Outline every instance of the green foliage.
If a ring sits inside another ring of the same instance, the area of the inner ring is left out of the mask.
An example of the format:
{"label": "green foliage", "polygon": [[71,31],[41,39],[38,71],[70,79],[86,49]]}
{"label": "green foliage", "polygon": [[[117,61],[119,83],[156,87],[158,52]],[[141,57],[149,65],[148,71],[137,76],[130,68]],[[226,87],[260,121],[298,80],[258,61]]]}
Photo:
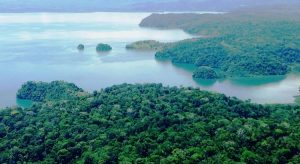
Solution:
{"label": "green foliage", "polygon": [[[124,84],[103,89],[81,98],[70,101],[62,101],[39,103],[27,109],[17,108],[8,108],[0,111],[0,163],[31,163],[35,162],[52,163],[159,163],[233,163],[237,162],[254,163],[286,163],[299,161],[300,143],[300,106],[279,105],[263,106],[240,100],[223,95],[190,88],[164,87],[160,84],[154,84],[134,85]],[[46,86],[50,84],[38,83]],[[57,84],[59,89],[61,84]]]}
{"label": "green foliage", "polygon": [[[181,42],[170,48],[165,49],[156,53],[156,58],[166,58],[170,59],[175,63],[184,63],[193,64],[197,66],[206,66],[218,69],[226,73],[227,76],[243,76],[266,75],[282,75],[287,74],[290,70],[292,65],[299,62],[296,54],[294,53],[299,50],[289,48],[277,50],[278,49],[275,45],[270,51],[266,52],[259,49],[270,49],[270,47],[260,48],[256,49],[252,49],[249,46],[249,51],[241,53],[237,53],[229,49],[222,44],[224,38],[207,38],[191,41]],[[235,46],[240,46],[238,45],[234,42]],[[244,51],[243,49],[238,51]],[[287,55],[288,52],[291,55]],[[234,48],[235,51],[237,48]]]}
{"label": "green foliage", "polygon": [[241,161],[247,163],[252,163],[250,164],[254,163],[258,163],[259,161],[259,156],[252,152],[247,150],[245,150],[242,154]]}
{"label": "green foliage", "polygon": [[38,102],[44,101],[65,100],[72,100],[77,98],[86,94],[83,90],[79,88],[75,85],[71,83],[67,83],[62,81],[54,81],[50,83],[29,81],[31,82],[29,82],[25,83],[18,92],[17,94],[17,98],[21,99],[30,100]]}
{"label": "green foliage", "polygon": [[147,40],[143,41],[139,41],[132,43],[128,45],[126,45],[126,49],[141,50],[152,50],[156,51],[161,50],[165,48],[169,47],[173,45],[173,43],[163,43],[153,40]]}
{"label": "green foliage", "polygon": [[96,50],[97,52],[101,52],[110,51],[112,50],[112,47],[110,45],[106,44],[103,44],[101,43],[97,45]]}
{"label": "green foliage", "polygon": [[300,50],[296,49],[288,48],[284,49],[282,49],[278,50],[277,54],[278,54],[280,58],[282,58],[285,62],[292,63],[300,63]]}
{"label": "green foliage", "polygon": [[201,14],[154,14],[146,18],[141,22],[141,26],[146,27],[171,28],[179,28],[184,30],[189,33],[204,36],[203,38],[188,40],[179,42],[170,47],[165,48],[156,53],[156,58],[168,58],[175,63],[186,63],[193,64],[197,66],[206,66],[223,71],[226,76],[250,76],[273,75],[284,75],[290,72],[294,64],[299,64],[300,60],[300,21],[299,17],[295,17],[299,11],[292,10],[292,11],[287,10],[281,11],[266,9],[266,11],[245,11],[241,10],[221,15]]}
{"label": "green foliage", "polygon": [[202,66],[198,68],[197,69],[194,73],[193,76],[194,78],[209,79],[216,79],[221,77],[217,74],[217,72],[216,71],[209,67],[206,67]]}

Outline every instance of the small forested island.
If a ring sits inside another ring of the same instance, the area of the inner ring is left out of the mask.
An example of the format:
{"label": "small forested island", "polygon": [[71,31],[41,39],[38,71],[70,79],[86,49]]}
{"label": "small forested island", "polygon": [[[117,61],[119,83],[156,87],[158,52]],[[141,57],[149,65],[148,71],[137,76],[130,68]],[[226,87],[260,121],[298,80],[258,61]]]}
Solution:
{"label": "small forested island", "polygon": [[126,49],[137,50],[151,50],[158,51],[171,46],[174,44],[172,43],[163,43],[153,40],[147,40],[143,41],[139,41],[126,45]]}
{"label": "small forested island", "polygon": [[85,48],[86,47],[82,44],[79,44],[77,47],[77,48],[79,51],[83,51]]}
{"label": "small forested island", "polygon": [[198,68],[194,71],[193,77],[195,78],[208,79],[217,79],[221,77],[215,70],[209,67],[202,66]]}
{"label": "small forested island", "polygon": [[285,75],[293,71],[296,71],[300,64],[300,16],[300,12],[298,8],[288,7],[289,8],[281,7],[279,8],[274,7],[270,8],[242,9],[223,14],[153,14],[143,20],[140,24],[141,27],[151,27],[167,29],[181,29],[191,34],[205,36],[199,39],[187,40],[178,42],[157,52],[155,57],[160,58],[168,59],[175,63],[186,63],[195,65],[197,67],[206,66],[218,70],[228,77],[241,77],[258,76],[281,75]]}
{"label": "small forested island", "polygon": [[111,46],[107,44],[99,43],[96,47],[96,51],[99,52],[107,52],[112,50],[112,47]]}
{"label": "small forested island", "polygon": [[300,157],[300,123],[300,106],[292,105],[260,105],[219,94],[200,90],[196,88],[187,87],[165,87],[160,84],[137,84],[133,85],[127,84],[117,85],[87,94],[82,94],[83,90],[70,83],[62,82],[45,83],[41,82],[29,82],[24,84],[18,93],[19,97],[38,102],[31,107],[26,109],[15,107],[0,110],[0,163],[134,163],[300,163]]}

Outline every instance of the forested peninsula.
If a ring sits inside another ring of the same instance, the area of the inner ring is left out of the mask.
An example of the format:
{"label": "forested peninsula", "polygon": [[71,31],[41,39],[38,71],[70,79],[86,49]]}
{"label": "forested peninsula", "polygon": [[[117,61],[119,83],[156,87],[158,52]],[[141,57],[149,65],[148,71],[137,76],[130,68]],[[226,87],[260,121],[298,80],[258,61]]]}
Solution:
{"label": "forested peninsula", "polygon": [[155,57],[160,58],[168,59],[175,63],[185,63],[192,64],[198,67],[208,67],[220,71],[227,77],[241,77],[258,76],[281,75],[285,75],[293,71],[297,71],[300,63],[300,16],[300,11],[292,7],[287,8],[283,7],[272,8],[242,9],[222,14],[153,14],[143,20],[140,24],[140,27],[170,29],[181,29],[189,33],[201,37],[198,39],[187,40],[178,42],[157,52]]}
{"label": "forested peninsula", "polygon": [[18,93],[18,97],[26,98],[30,100],[37,101],[32,107],[25,109],[18,107],[13,107],[0,110],[0,163],[85,163],[90,164],[95,163],[233,163],[237,162],[248,163],[300,163],[300,132],[300,107],[292,105],[260,105],[219,94],[200,90],[196,88],[186,87],[166,87],[159,84],[127,84],[117,85],[89,93],[85,92],[73,84],[59,81],[49,83],[39,82],[29,82],[23,85]]}
{"label": "forested peninsula", "polygon": [[153,51],[159,51],[172,46],[175,44],[173,43],[164,43],[153,40],[146,40],[144,41],[139,41],[126,45],[126,49],[131,50],[144,50],[148,51],[146,50]]}

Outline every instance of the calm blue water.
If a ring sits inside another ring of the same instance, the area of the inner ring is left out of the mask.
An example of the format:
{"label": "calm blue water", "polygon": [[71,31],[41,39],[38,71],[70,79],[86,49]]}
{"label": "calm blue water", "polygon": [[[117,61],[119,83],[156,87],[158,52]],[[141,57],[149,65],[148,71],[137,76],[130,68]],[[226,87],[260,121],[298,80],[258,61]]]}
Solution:
{"label": "calm blue water", "polygon": [[[184,65],[173,65],[169,62],[157,61],[154,57],[154,52],[149,52],[127,51],[125,45],[135,41],[152,39],[167,42],[185,39],[193,37],[180,30],[159,30],[139,28],[138,23],[151,13],[85,13],[81,14],[65,13],[34,13],[32,14],[0,14],[0,107],[10,106],[16,104],[15,94],[23,83],[30,80],[46,81],[63,80],[74,83],[86,90],[91,91],[116,84],[127,83],[146,83],[150,82],[161,83],[168,85],[198,86],[203,89],[220,92],[232,96],[236,96],[242,99],[251,99],[256,102],[263,103],[292,103],[294,100],[293,96],[297,95],[298,87],[300,83],[300,77],[297,75],[290,75],[286,77],[274,77],[250,79],[229,79],[217,81],[194,80],[192,77],[191,67]],[[114,48],[109,54],[98,54],[94,49],[98,43],[108,43]],[[84,52],[78,52],[76,48],[79,43],[85,44],[86,48]]]}

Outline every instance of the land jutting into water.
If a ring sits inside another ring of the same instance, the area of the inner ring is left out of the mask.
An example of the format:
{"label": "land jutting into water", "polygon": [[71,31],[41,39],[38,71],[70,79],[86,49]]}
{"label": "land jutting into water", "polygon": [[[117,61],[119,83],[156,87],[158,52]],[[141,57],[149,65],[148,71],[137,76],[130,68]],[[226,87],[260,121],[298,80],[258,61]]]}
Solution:
{"label": "land jutting into water", "polygon": [[300,128],[299,124],[300,118],[300,107],[291,105],[259,105],[220,94],[203,91],[190,87],[165,87],[160,84],[127,84],[117,85],[89,93],[84,91],[73,84],[60,81],[55,81],[50,83],[36,82],[29,82],[23,85],[16,96],[37,102],[33,106],[25,109],[14,107],[4,109],[0,111],[0,163],[7,163],[11,161],[53,163],[173,163],[233,163],[237,162],[248,163],[298,163],[300,159],[299,152]]}
{"label": "land jutting into water", "polygon": [[[252,77],[256,83],[246,88],[250,95],[255,89],[274,88],[274,86],[261,85],[257,77],[279,76],[279,84],[283,76],[299,70],[300,58],[300,22],[299,18],[300,10],[289,9],[271,10],[250,9],[239,10],[224,14],[211,15],[187,14],[153,14],[142,21],[140,26],[150,28],[181,29],[200,38],[183,40],[188,35],[177,32],[168,34],[182,37],[181,41],[156,41],[149,37],[144,41],[137,41],[131,38],[125,41],[120,41],[120,35],[115,39],[120,42],[108,42],[109,44],[98,44],[96,51],[108,51],[108,55],[95,55],[95,44],[99,43],[97,39],[90,45],[79,45],[77,49],[86,51],[79,53],[76,49],[60,54],[54,57],[61,59],[56,60],[43,49],[43,58],[16,55],[12,58],[2,55],[2,63],[6,63],[5,68],[21,65],[21,72],[30,72],[30,78],[34,78],[37,68],[41,70],[42,77],[47,77],[57,73],[61,77],[84,81],[99,83],[106,82],[111,86],[93,91],[87,91],[72,83],[61,81],[45,82],[31,81],[24,83],[15,96],[32,104],[26,107],[8,107],[0,110],[0,163],[83,163],[87,164],[110,163],[254,163],[300,163],[300,106],[295,104],[257,104],[247,100],[241,100],[233,96],[201,90],[197,87],[180,87],[151,83],[143,78],[161,81],[166,78],[172,82],[182,80],[184,76],[172,79],[174,75],[181,74],[173,65],[189,64],[196,68],[193,75],[188,74],[188,78],[213,80],[246,77]],[[17,40],[13,40],[13,46],[18,42],[16,49],[26,47],[25,41],[31,45],[48,45],[52,43],[73,45],[82,40],[70,41],[60,34],[54,37],[64,37],[54,41],[48,38],[59,31],[50,30],[50,35],[42,34],[42,39],[35,41],[32,34],[25,33]],[[61,22],[52,24],[52,28],[72,28],[74,35],[67,34],[66,36],[94,36],[78,32],[77,26],[90,30],[96,28],[90,24],[84,24],[76,19],[71,26],[62,26]],[[133,83],[137,75],[142,84],[127,84],[111,85],[116,82],[122,82],[122,77],[127,77],[127,81]],[[162,64],[164,69],[156,69],[161,58],[175,63],[170,67]],[[105,35],[112,28],[117,28],[120,24],[119,20],[103,27]],[[38,26],[30,24],[26,28],[39,31],[44,25],[47,15],[43,15],[43,25]],[[153,60],[153,53],[135,53],[133,49],[157,51],[155,55],[157,60]],[[125,44],[130,53],[126,53],[127,61],[119,53],[125,50]],[[229,89],[229,93],[243,91],[239,85],[234,89]],[[13,22],[8,28],[0,26],[8,31],[14,28],[19,29]],[[163,35],[161,31],[157,33],[148,29],[146,35],[153,34]],[[132,24],[127,24],[122,27],[132,32]],[[17,69],[12,69],[8,74],[18,73]],[[125,76],[133,70],[137,71],[130,76]],[[280,87],[287,88],[288,83],[283,83]],[[274,95],[270,90],[262,94]],[[11,39],[17,35],[4,35]],[[121,63],[111,59],[123,59]],[[133,13],[125,22],[132,20]],[[8,77],[10,84],[15,81]],[[160,73],[171,68],[170,72]],[[227,88],[219,85],[215,88]],[[298,83],[293,78],[289,81]],[[53,49],[47,47],[51,54]],[[9,22],[14,19],[3,19]],[[103,35],[94,32],[98,37]],[[261,93],[253,96],[260,97]],[[42,60],[46,56],[46,62]],[[141,60],[136,56],[142,56]]]}
{"label": "land jutting into water", "polygon": [[187,32],[194,35],[203,36],[198,39],[187,40],[174,43],[142,42],[147,45],[138,46],[134,47],[138,49],[153,47],[153,43],[156,51],[157,49],[156,57],[170,60],[174,63],[183,63],[192,64],[198,67],[209,67],[220,73],[226,77],[245,77],[279,75],[285,75],[291,72],[298,72],[300,60],[300,20],[298,8],[273,7],[271,8],[265,8],[237,10],[223,14],[153,14],[143,20],[140,24],[141,27],[164,29],[182,29]]}

